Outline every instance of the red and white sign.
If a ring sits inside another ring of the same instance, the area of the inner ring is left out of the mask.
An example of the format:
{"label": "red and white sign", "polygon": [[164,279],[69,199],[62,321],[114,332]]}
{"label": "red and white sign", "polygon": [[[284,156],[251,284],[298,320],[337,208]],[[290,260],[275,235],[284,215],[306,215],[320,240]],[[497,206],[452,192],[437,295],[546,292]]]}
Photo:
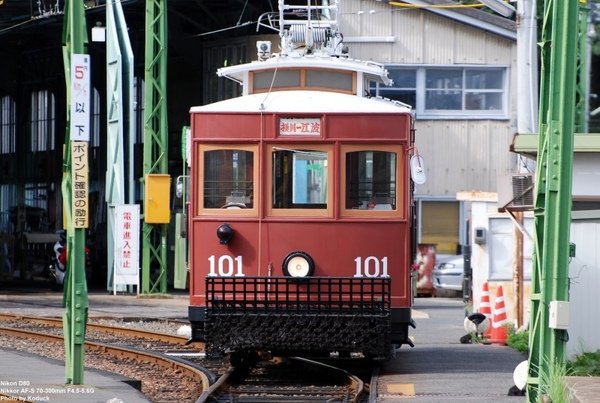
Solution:
{"label": "red and white sign", "polygon": [[116,290],[118,284],[131,285],[135,285],[139,287],[139,254],[140,250],[139,246],[140,226],[140,205],[128,204],[130,205],[119,205],[115,207],[115,233],[114,264],[114,279],[113,290]]}
{"label": "red and white sign", "polygon": [[279,122],[279,134],[282,136],[321,136],[321,122],[320,118],[281,118]]}

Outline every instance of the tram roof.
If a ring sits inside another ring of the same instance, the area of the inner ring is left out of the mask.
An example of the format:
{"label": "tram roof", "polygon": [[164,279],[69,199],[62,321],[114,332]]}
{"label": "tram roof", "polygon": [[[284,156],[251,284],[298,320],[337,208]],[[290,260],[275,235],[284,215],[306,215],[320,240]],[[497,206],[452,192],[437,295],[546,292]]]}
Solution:
{"label": "tram roof", "polygon": [[361,97],[354,95],[332,92],[300,90],[278,91],[248,95],[200,106],[191,107],[190,113],[231,112],[260,113],[258,112],[312,113],[410,113],[412,109],[408,105],[382,98],[369,97]]}
{"label": "tram roof", "polygon": [[390,85],[391,81],[388,76],[388,72],[382,64],[370,61],[365,61],[342,57],[335,57],[328,55],[311,55],[293,56],[282,54],[278,54],[266,60],[262,61],[254,61],[247,63],[220,68],[216,73],[219,75],[241,83],[245,82],[247,77],[246,74],[251,71],[255,71],[290,68],[310,68],[336,70],[352,71],[363,74],[364,76],[373,80],[382,82],[386,85]]}

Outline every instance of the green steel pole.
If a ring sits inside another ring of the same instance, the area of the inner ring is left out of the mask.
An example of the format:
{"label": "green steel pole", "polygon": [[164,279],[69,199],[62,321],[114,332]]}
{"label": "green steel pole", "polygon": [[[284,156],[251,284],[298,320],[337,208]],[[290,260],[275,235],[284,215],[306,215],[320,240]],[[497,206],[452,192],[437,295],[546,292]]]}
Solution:
{"label": "green steel pole", "polygon": [[[144,131],[143,171],[145,176],[141,180],[145,185],[145,178],[147,174],[168,174],[168,139],[167,104],[167,0],[146,0],[145,76]],[[141,294],[167,293],[167,226],[163,224],[150,224],[144,221],[142,231],[143,235],[142,254],[142,279]]]}
{"label": "green steel pole", "polygon": [[536,181],[534,258],[532,280],[529,373],[527,392],[529,402],[536,402],[548,391],[551,366],[564,364],[566,341],[566,330],[549,328],[549,309],[551,301],[568,301],[568,269],[571,210],[573,148],[574,132],[577,41],[579,4],[577,0],[552,1],[546,0],[544,6],[541,45],[540,127]]}
{"label": "green steel pole", "polygon": [[588,133],[589,100],[589,66],[589,51],[590,49],[588,35],[588,27],[590,8],[585,0],[582,4],[580,0],[579,23],[577,78],[577,85],[576,124],[575,133]]}
{"label": "green steel pole", "polygon": [[[65,71],[67,116],[64,153],[62,188],[63,200],[63,212],[67,226],[67,268],[66,272],[63,302],[65,309],[63,317],[65,356],[66,383],[78,385],[83,384],[84,356],[84,347],[88,309],[88,299],[85,272],[85,246],[86,240],[85,229],[73,224],[75,219],[72,207],[73,195],[73,187],[72,178],[75,170],[71,148],[72,142],[70,130],[70,123],[72,118],[70,114],[72,97],[71,90],[71,59],[74,54],[85,54],[88,40],[83,0],[67,0],[65,4],[63,30],[63,58]],[[88,161],[78,161],[78,165],[83,163],[86,170]],[[77,189],[86,193],[89,189]]]}

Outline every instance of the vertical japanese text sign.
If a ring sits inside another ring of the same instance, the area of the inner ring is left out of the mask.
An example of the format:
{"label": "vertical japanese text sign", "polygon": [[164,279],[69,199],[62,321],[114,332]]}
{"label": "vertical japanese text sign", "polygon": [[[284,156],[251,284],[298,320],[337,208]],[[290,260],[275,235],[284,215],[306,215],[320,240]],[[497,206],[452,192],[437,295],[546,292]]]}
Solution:
{"label": "vertical japanese text sign", "polygon": [[115,205],[115,232],[114,287],[115,291],[117,284],[127,284],[139,285],[139,248],[140,226],[140,205]]}
{"label": "vertical japanese text sign", "polygon": [[73,54],[71,58],[71,95],[70,122],[72,193],[72,215],[74,228],[89,228],[89,208],[88,191],[89,187],[88,164],[88,143],[90,136],[90,59],[88,54]]}
{"label": "vertical japanese text sign", "polygon": [[72,219],[74,228],[88,228],[89,224],[89,208],[88,191],[89,187],[88,162],[88,143],[83,141],[71,141],[71,145],[72,199]]}
{"label": "vertical japanese text sign", "polygon": [[70,132],[71,140],[76,141],[89,141],[90,135],[90,78],[90,57],[86,54],[73,54],[71,58],[71,107]]}

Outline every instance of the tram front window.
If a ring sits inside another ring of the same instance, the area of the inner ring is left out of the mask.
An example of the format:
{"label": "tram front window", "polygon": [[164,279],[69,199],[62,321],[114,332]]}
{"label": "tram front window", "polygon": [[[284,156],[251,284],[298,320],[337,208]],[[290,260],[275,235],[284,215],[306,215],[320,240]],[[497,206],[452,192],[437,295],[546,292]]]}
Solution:
{"label": "tram front window", "polygon": [[253,164],[254,154],[250,151],[234,149],[219,149],[204,152],[204,187],[203,208],[253,208],[253,200],[252,196],[253,188]]}
{"label": "tram front window", "polygon": [[273,179],[273,208],[288,209],[327,209],[327,196],[328,156],[327,152],[312,150],[286,150],[274,150],[272,155]]}
{"label": "tram front window", "polygon": [[381,151],[358,151],[346,153],[346,209],[373,210],[396,210],[396,153]]}

